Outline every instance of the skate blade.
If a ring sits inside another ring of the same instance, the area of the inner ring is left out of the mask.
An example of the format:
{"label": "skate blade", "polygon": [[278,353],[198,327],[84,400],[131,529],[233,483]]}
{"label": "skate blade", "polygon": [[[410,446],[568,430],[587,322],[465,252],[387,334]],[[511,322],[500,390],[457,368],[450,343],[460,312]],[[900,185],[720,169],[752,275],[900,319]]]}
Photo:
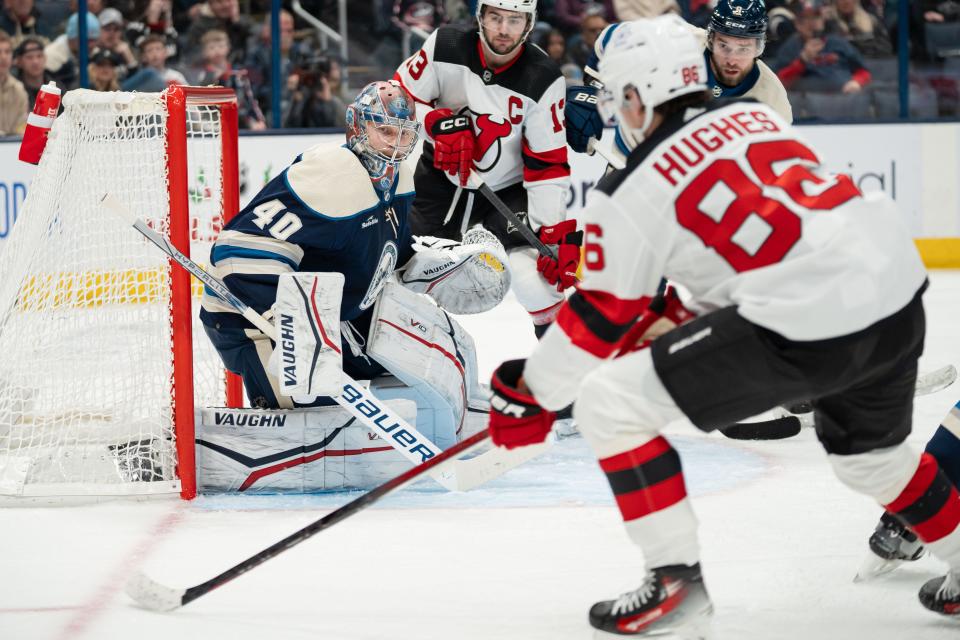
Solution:
{"label": "skate blade", "polygon": [[594,630],[593,640],[622,640],[627,637],[648,638],[654,638],[658,640],[711,640],[712,636],[713,606],[711,604],[682,626],[652,630],[645,633],[629,634],[616,634],[597,629]]}
{"label": "skate blade", "polygon": [[854,583],[861,583],[870,581],[887,574],[890,573],[904,563],[900,560],[887,560],[868,552],[867,556],[864,560],[854,579]]}

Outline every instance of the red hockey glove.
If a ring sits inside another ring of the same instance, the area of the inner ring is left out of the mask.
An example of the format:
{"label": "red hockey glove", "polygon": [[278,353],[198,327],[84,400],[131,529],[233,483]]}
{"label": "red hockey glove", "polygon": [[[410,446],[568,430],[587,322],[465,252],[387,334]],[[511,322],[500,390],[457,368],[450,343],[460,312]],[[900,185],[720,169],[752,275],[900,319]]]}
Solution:
{"label": "red hockey glove", "polygon": [[538,257],[537,268],[547,282],[557,286],[557,290],[562,291],[576,283],[577,278],[576,274],[580,258],[580,248],[583,236],[582,231],[576,231],[576,220],[566,220],[554,225],[541,227],[538,234],[541,241],[547,245],[555,245],[557,249],[557,259],[542,255]]}
{"label": "red hockey glove", "polygon": [[492,390],[491,407],[488,427],[494,444],[510,449],[543,442],[551,430],[556,414],[541,407],[525,387],[521,380],[525,359],[505,361],[494,372],[491,383]]}
{"label": "red hockey glove", "polygon": [[455,115],[450,109],[435,109],[425,116],[424,123],[434,142],[434,167],[452,175],[459,175],[460,186],[466,186],[472,166],[475,138],[471,118],[466,114]]}
{"label": "red hockey glove", "polygon": [[658,294],[652,298],[647,307],[641,314],[637,321],[624,336],[617,357],[648,347],[654,339],[668,332],[674,328],[694,318],[695,314],[686,308],[680,300],[676,291],[672,286],[668,286],[662,294]]}

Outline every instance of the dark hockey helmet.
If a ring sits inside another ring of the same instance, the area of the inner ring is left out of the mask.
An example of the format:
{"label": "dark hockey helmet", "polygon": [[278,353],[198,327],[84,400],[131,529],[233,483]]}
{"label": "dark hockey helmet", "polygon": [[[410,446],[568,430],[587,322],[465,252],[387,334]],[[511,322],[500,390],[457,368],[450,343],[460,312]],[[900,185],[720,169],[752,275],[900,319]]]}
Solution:
{"label": "dark hockey helmet", "polygon": [[713,35],[717,33],[739,38],[759,39],[757,56],[761,56],[765,40],[768,22],[765,4],[763,0],[719,0],[714,10],[707,30],[708,36],[708,46],[712,51]]}
{"label": "dark hockey helmet", "polygon": [[420,124],[416,119],[416,107],[414,99],[396,80],[372,82],[363,88],[346,111],[346,144],[363,162],[376,186],[382,190],[390,189],[398,164],[413,151],[419,138]]}

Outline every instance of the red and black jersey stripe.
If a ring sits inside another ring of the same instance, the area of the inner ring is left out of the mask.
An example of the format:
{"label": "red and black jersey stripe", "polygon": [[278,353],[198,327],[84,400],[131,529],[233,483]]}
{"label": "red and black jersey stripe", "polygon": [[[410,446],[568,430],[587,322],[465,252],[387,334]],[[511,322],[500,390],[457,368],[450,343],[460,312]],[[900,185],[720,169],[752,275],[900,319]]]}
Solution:
{"label": "red and black jersey stripe", "polygon": [[600,460],[600,464],[607,477],[624,520],[631,521],[664,509],[684,499],[687,495],[679,455],[662,435],[635,449]]}
{"label": "red and black jersey stripe", "polygon": [[921,540],[928,543],[936,541],[948,535],[960,526],[960,494],[941,469],[933,456],[925,452],[922,456],[917,470],[900,495],[892,502],[884,506],[888,511],[896,515],[909,525]]}
{"label": "red and black jersey stripe", "polygon": [[578,290],[568,300],[567,304],[562,307],[557,318],[557,322],[574,344],[597,357],[606,358],[618,348],[619,344],[649,302],[649,297],[624,300],[604,291]]}
{"label": "red and black jersey stripe", "polygon": [[567,160],[567,150],[566,146],[556,149],[536,152],[531,149],[523,139],[521,152],[523,163],[523,182],[532,182],[548,180],[558,178],[567,178],[570,174],[570,167]]}

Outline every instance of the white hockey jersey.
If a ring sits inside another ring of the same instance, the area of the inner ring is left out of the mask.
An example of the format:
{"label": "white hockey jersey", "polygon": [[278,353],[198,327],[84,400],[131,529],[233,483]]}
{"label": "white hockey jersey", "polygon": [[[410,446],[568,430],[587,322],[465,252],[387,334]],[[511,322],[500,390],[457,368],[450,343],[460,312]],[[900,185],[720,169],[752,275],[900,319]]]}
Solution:
{"label": "white hockey jersey", "polygon": [[524,377],[543,405],[554,409],[572,400],[581,379],[617,349],[621,339],[655,293],[662,276],[681,285],[693,295],[688,306],[698,314],[737,304],[743,318],[797,342],[839,337],[861,330],[905,307],[925,281],[926,272],[901,216],[885,194],[862,195],[848,176],[825,173],[820,158],[770,106],[753,101],[718,101],[685,122],[679,113],[666,121],[631,155],[626,169],[607,175],[592,192],[581,218],[585,229],[583,279],[576,292],[561,309],[556,322],[527,364]]}
{"label": "white hockey jersey", "polygon": [[520,54],[504,67],[497,68],[487,65],[477,29],[445,26],[433,32],[420,50],[401,64],[394,76],[418,102],[428,107],[416,110],[421,122],[432,108],[447,108],[456,113],[468,113],[472,118],[477,141],[474,156],[474,169],[494,191],[522,181],[528,193],[528,213],[534,227],[554,224],[564,219],[570,174],[564,128],[565,82],[557,65],[538,47],[525,44]]}

